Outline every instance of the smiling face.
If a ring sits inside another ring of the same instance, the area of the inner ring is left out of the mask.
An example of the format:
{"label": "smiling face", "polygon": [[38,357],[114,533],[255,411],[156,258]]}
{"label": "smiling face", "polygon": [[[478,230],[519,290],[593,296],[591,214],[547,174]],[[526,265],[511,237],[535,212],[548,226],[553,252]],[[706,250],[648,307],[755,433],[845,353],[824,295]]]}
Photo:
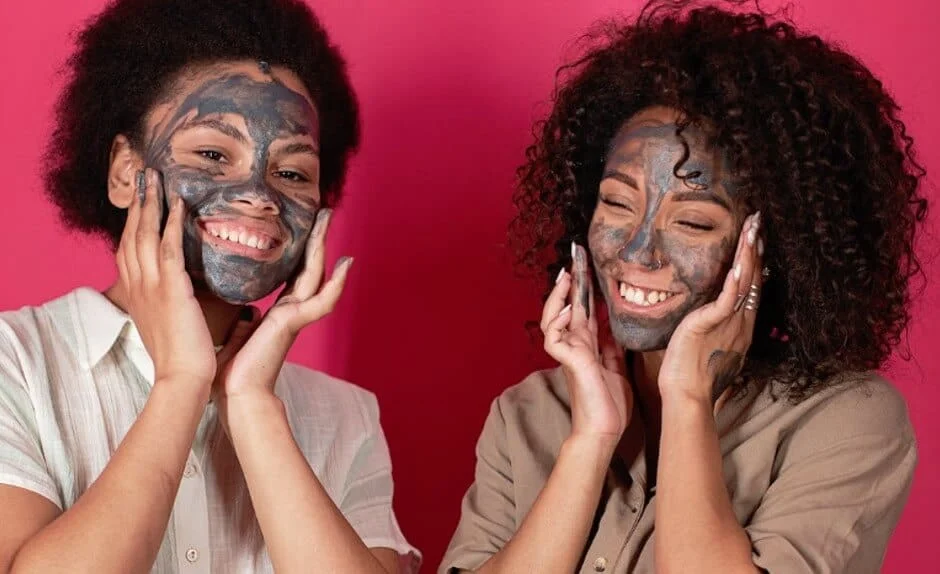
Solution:
{"label": "smiling face", "polygon": [[239,304],[263,298],[288,279],[301,261],[305,244],[320,204],[317,113],[301,83],[292,73],[248,62],[213,65],[181,78],[172,91],[172,100],[157,106],[148,118],[147,140],[144,146],[144,163],[162,173],[167,204],[179,194],[187,208],[183,243],[187,269],[197,288],[204,288],[226,301]]}
{"label": "smiling face", "polygon": [[[626,122],[611,143],[589,232],[589,245],[599,283],[607,303],[613,336],[624,349],[638,351],[663,350],[677,326],[688,313],[715,298],[730,267],[740,224],[736,206],[734,184],[722,155],[708,146],[705,133],[691,125],[683,130],[681,140],[676,134],[679,115],[675,110],[658,107],[642,111]],[[683,138],[688,146],[687,158]]]}

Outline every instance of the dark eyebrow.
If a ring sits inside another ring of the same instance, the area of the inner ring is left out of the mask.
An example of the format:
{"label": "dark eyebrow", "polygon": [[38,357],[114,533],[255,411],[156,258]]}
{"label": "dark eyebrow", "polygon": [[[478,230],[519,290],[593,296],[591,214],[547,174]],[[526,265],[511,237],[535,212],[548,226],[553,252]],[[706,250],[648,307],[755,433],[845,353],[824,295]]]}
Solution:
{"label": "dark eyebrow", "polygon": [[184,127],[183,131],[197,127],[206,127],[220,132],[234,139],[242,144],[248,144],[247,140],[240,130],[229,124],[220,120],[212,118],[196,119]]}
{"label": "dark eyebrow", "polygon": [[703,201],[713,203],[718,205],[732,213],[732,208],[728,201],[712,192],[704,190],[692,190],[690,191],[675,191],[670,194],[672,200],[677,202],[686,201]]}
{"label": "dark eyebrow", "polygon": [[313,145],[306,143],[291,143],[276,151],[280,155],[306,154],[318,156],[318,149]]}
{"label": "dark eyebrow", "polygon": [[616,171],[605,171],[602,176],[602,180],[610,178],[621,182],[639,191],[639,186],[634,178],[628,174]]}

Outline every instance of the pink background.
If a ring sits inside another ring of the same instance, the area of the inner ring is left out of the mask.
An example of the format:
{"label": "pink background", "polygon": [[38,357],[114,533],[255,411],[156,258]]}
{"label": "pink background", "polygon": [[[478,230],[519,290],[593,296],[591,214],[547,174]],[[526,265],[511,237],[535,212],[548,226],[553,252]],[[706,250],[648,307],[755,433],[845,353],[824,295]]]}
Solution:
{"label": "pink background", "polygon": [[[536,367],[548,364],[538,344],[530,342],[523,323],[538,316],[537,291],[514,276],[504,244],[513,172],[529,142],[532,121],[546,110],[555,70],[570,44],[594,19],[638,7],[638,1],[580,0],[442,2],[438,0],[319,0],[315,8],[347,56],[364,115],[364,146],[352,165],[346,199],[330,236],[331,255],[350,254],[357,258],[346,293],[336,313],[303,334],[290,358],[354,382],[377,393],[395,467],[397,512],[408,538],[425,552],[427,573],[436,568],[458,517],[460,499],[473,476],[473,446],[492,398]],[[51,108],[60,82],[55,73],[70,49],[69,32],[104,5],[104,0],[5,0],[0,3],[0,83],[0,167],[4,216],[0,228],[0,310],[41,303],[84,283],[104,289],[115,276],[111,255],[102,243],[64,232],[40,190],[41,152],[50,130]],[[904,108],[904,117],[918,144],[920,160],[930,169],[940,169],[940,94],[935,63],[940,10],[929,0],[890,3],[846,0],[806,0],[794,9],[796,21],[849,47],[879,74]],[[936,379],[940,371],[940,293],[935,262],[926,263],[929,285],[916,305],[910,333],[914,361],[894,364],[888,372],[907,397],[919,440],[920,456],[912,497],[888,552],[885,572],[923,572],[916,567],[940,562],[934,521],[940,514],[940,391]],[[928,184],[927,193],[936,198],[936,186]]]}

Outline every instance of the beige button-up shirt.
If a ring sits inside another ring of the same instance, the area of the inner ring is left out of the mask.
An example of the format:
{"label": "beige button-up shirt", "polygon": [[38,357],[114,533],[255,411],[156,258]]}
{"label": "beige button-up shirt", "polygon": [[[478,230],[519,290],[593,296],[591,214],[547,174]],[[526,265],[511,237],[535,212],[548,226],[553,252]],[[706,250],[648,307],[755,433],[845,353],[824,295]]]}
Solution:
{"label": "beige button-up shirt", "polygon": [[[81,288],[39,307],[0,314],[0,483],[34,491],[67,511],[100,474],[144,406],[153,383],[153,365],[130,318],[97,291]],[[392,509],[393,483],[388,448],[378,419],[378,407],[373,394],[352,385],[293,364],[285,364],[276,383],[276,392],[284,402],[295,441],[331,498],[368,547],[387,547],[398,551],[406,573],[417,571],[420,554],[403,538]],[[214,406],[210,403],[199,425],[163,541],[152,570],[153,574],[248,574],[273,572],[233,448],[220,429]]]}
{"label": "beige button-up shirt", "polygon": [[[887,542],[898,520],[909,491],[916,460],[915,440],[903,398],[889,383],[873,374],[864,374],[850,382],[823,390],[796,405],[773,397],[768,385],[753,385],[743,397],[726,401],[716,413],[725,480],[736,516],[751,540],[754,564],[773,574],[825,573],[872,574],[879,572]],[[462,569],[475,570],[506,544],[528,513],[549,476],[571,426],[569,398],[561,369],[538,372],[503,393],[493,404],[477,446],[476,478],[463,500],[461,519],[438,572],[443,574]],[[613,458],[594,524],[578,573],[654,573],[653,545],[656,490],[648,487],[642,422],[635,409],[625,440],[634,456]]]}

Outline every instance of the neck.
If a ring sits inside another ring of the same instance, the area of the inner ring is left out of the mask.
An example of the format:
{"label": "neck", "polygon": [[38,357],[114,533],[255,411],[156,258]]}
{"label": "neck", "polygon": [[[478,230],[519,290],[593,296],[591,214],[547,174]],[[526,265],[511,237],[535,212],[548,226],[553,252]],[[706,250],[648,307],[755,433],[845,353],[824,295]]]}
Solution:
{"label": "neck", "polygon": [[[207,291],[195,289],[195,296],[199,304],[208,327],[214,344],[219,345],[224,343],[241,310],[242,306],[225,302]],[[118,282],[110,287],[103,293],[108,299],[124,312],[128,312],[129,297],[122,284]]]}

